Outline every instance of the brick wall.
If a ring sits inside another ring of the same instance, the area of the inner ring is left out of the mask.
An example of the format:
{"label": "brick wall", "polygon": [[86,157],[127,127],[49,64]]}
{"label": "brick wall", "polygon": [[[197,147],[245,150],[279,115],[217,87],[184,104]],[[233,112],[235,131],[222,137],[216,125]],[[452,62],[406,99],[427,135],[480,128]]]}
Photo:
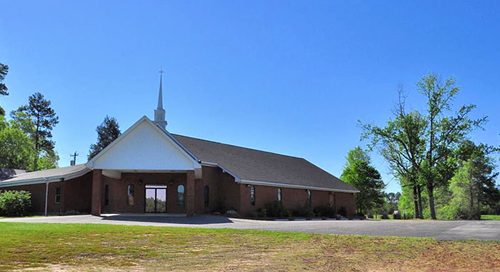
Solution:
{"label": "brick wall", "polygon": [[[49,214],[61,214],[73,212],[84,213],[90,213],[90,200],[92,173],[88,173],[80,177],[62,182],[50,182],[48,189],[48,198],[47,206]],[[1,190],[23,190],[31,193],[32,205],[32,212],[39,214],[44,214],[45,210],[45,193],[46,184],[37,184],[7,187],[6,187]],[[56,203],[56,188],[60,188],[61,192],[61,198],[60,203]]]}
{"label": "brick wall", "polygon": [[[186,173],[123,173],[121,179],[115,179],[104,176],[102,184],[102,196],[101,201],[102,213],[145,213],[145,185],[167,185],[167,213],[185,213],[186,202],[183,208],[179,206],[177,200],[177,186],[184,185],[185,189],[185,200],[186,198]],[[128,194],[128,186],[133,184],[134,188],[133,204],[129,205]],[[109,201],[108,205],[105,205],[104,189],[106,185],[108,185],[109,191]]]}

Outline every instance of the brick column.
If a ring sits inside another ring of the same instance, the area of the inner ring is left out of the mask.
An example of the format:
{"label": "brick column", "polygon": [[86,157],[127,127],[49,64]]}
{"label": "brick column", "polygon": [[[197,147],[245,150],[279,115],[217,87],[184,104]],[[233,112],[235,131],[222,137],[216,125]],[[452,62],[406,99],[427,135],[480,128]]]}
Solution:
{"label": "brick column", "polygon": [[188,171],[186,174],[187,177],[186,182],[186,192],[185,190],[186,197],[185,202],[186,200],[186,216],[190,216],[194,215],[195,211],[195,175],[194,171]]}
{"label": "brick column", "polygon": [[91,206],[91,214],[96,216],[100,216],[101,212],[101,199],[102,191],[101,193],[102,181],[102,170],[98,169],[94,169],[96,170],[93,170],[92,185]]}

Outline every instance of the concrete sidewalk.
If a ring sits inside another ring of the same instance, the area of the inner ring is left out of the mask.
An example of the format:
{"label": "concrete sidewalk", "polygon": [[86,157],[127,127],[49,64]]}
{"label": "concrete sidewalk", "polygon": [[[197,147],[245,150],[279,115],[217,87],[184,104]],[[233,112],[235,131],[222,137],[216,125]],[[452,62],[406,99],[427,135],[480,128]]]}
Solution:
{"label": "concrete sidewalk", "polygon": [[215,228],[249,229],[258,230],[292,231],[314,233],[337,234],[349,234],[379,236],[418,237],[428,237],[443,240],[491,240],[500,241],[500,221],[439,221],[417,220],[353,221],[322,220],[270,221],[228,218],[222,216],[202,215],[190,217],[137,215],[107,215],[99,217],[90,215],[58,216],[42,217],[10,218],[0,219],[0,222],[52,223],[109,224],[151,226],[186,227]]}

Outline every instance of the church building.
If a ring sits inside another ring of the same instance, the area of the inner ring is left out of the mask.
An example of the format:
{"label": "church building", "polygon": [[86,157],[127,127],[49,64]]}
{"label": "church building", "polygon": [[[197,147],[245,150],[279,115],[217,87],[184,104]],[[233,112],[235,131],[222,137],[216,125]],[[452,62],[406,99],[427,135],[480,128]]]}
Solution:
{"label": "church building", "polygon": [[193,215],[233,210],[242,216],[252,216],[260,208],[264,208],[266,204],[278,201],[286,208],[291,210],[303,207],[329,206],[345,212],[348,217],[355,213],[355,196],[358,190],[303,158],[296,157],[211,141],[171,133],[166,129],[167,125],[162,98],[162,84],[161,79],[157,107],[154,112],[154,122],[145,116],[141,118],[103,150],[85,164],[18,174],[9,179],[0,182],[0,190],[25,190],[32,194],[32,208],[35,213],[48,214],[90,213],[94,215],[125,213],[157,213]]}

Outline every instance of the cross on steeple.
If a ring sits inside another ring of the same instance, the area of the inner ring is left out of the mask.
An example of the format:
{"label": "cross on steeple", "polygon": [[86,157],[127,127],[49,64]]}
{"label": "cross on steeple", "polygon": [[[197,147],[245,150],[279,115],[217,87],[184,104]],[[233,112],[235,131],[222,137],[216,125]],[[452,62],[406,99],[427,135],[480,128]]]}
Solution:
{"label": "cross on steeple", "polygon": [[166,128],[167,124],[166,120],[165,119],[165,111],[163,108],[162,86],[162,77],[164,72],[161,68],[159,72],[160,74],[160,82],[158,100],[157,107],[155,111],[154,109],[154,122],[159,126],[164,129]]}

